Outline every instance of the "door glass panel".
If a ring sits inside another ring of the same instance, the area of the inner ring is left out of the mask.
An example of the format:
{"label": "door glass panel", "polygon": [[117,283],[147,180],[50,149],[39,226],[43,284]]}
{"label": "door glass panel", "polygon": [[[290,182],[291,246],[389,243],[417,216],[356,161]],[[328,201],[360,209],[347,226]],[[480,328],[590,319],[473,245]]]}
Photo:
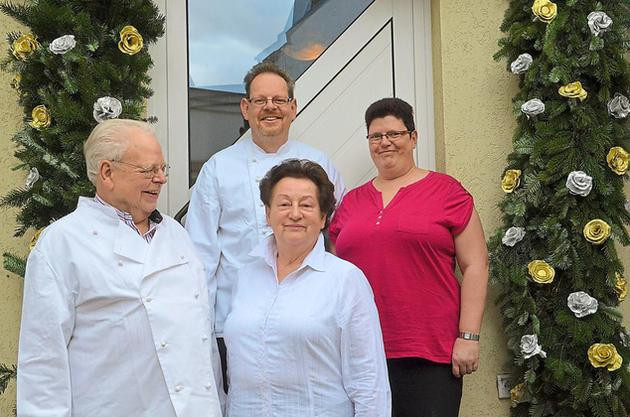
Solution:
{"label": "door glass panel", "polygon": [[284,0],[262,1],[238,0],[188,0],[189,133],[190,185],[193,184],[202,165],[213,154],[235,142],[249,128],[241,116],[239,104],[245,93],[243,78],[248,70],[257,63],[264,61],[272,61],[297,79],[374,0]]}

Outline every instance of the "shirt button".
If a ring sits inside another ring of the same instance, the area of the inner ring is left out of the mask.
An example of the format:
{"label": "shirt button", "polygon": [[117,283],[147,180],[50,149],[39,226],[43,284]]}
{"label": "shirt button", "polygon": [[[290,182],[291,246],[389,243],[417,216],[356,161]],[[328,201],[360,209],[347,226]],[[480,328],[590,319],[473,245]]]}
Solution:
{"label": "shirt button", "polygon": [[123,262],[122,261],[118,261],[118,266],[123,266]]}
{"label": "shirt button", "polygon": [[253,158],[251,161],[252,163],[256,163],[257,161],[257,159]]}
{"label": "shirt button", "polygon": [[149,303],[153,301],[152,297],[146,297],[145,300],[145,302]]}
{"label": "shirt button", "polygon": [[194,293],[194,298],[197,299],[198,299],[199,295],[199,293],[197,292]]}
{"label": "shirt button", "polygon": [[92,234],[96,236],[97,234],[98,236],[98,231],[96,230],[94,230],[93,229]]}
{"label": "shirt button", "polygon": [[175,387],[175,391],[178,392],[182,391],[184,387],[182,385],[178,385],[176,386]]}
{"label": "shirt button", "polygon": [[184,254],[183,256],[182,254],[180,257],[181,260],[184,260],[185,258]]}

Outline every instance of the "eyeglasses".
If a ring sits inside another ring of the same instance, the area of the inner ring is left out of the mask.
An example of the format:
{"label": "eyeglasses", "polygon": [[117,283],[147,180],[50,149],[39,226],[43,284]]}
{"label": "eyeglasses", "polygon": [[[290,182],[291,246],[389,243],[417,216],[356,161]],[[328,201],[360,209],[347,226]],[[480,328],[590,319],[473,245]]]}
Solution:
{"label": "eyeglasses", "polygon": [[142,175],[147,179],[152,179],[158,176],[162,172],[165,177],[168,177],[170,168],[170,166],[166,164],[163,164],[160,166],[144,167],[133,164],[128,163],[121,161],[110,161],[112,162],[130,166],[138,169],[136,172]]}
{"label": "eyeglasses", "polygon": [[254,97],[245,99],[257,107],[261,107],[267,104],[267,102],[271,100],[272,103],[277,106],[284,106],[290,103],[294,98],[292,97]]}
{"label": "eyeglasses", "polygon": [[391,141],[396,140],[400,138],[406,134],[410,134],[414,131],[405,130],[401,130],[403,131],[398,131],[378,132],[367,135],[366,137],[370,142],[375,143],[379,143],[382,139],[384,137]]}

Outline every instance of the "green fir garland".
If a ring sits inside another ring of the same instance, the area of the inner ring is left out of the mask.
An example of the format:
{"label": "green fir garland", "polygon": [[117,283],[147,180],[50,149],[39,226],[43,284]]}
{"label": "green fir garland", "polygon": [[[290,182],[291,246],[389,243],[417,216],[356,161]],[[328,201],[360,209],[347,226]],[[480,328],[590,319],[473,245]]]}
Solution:
{"label": "green fir garland", "polygon": [[490,240],[492,281],[500,288],[498,300],[513,361],[512,416],[598,417],[624,417],[630,414],[630,335],[623,327],[619,304],[624,297],[624,268],[613,243],[630,244],[630,214],[625,207],[623,186],[629,175],[627,170],[630,141],[629,119],[630,67],[625,58],[630,46],[630,4],[629,0],[607,1],[584,1],[512,0],[500,29],[506,34],[494,59],[507,59],[509,71],[519,78],[520,91],[513,100],[517,126],[513,139],[514,151],[510,154],[501,185],[506,194],[500,205],[503,216],[502,226]]}
{"label": "green fir garland", "polygon": [[[15,156],[21,161],[15,169],[29,172],[28,183],[11,191],[0,199],[0,206],[18,208],[16,236],[21,236],[30,228],[39,230],[74,210],[79,196],[93,195],[93,186],[87,179],[82,150],[83,143],[97,122],[94,105],[102,97],[111,97],[120,103],[120,112],[100,108],[100,117],[113,117],[141,119],[145,108],[146,101],[152,94],[148,72],[154,63],[146,47],[163,35],[165,19],[151,0],[31,0],[19,4],[11,2],[0,3],[0,10],[31,30],[27,33],[11,32],[7,34],[9,51],[0,68],[15,75],[12,85],[19,93],[19,103],[24,109],[23,128],[12,137],[17,146]],[[4,253],[4,268],[23,277],[26,259],[9,253]],[[0,365],[0,393],[4,392],[9,379],[15,378],[15,368]]]}

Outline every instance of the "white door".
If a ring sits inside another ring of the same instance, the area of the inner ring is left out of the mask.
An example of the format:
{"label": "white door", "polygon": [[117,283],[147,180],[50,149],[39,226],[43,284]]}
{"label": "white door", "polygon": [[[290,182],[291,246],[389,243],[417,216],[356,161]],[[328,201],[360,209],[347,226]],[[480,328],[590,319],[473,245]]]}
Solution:
{"label": "white door", "polygon": [[[327,153],[339,169],[349,189],[361,184],[373,176],[375,171],[369,156],[363,117],[367,105],[381,98],[395,96],[406,100],[415,107],[417,128],[421,138],[416,155],[419,165],[431,169],[435,167],[430,36],[430,19],[429,0],[375,0],[317,59],[296,81],[295,95],[298,102],[298,116],[291,128],[290,137],[305,142]],[[156,127],[171,168],[170,181],[161,195],[160,208],[173,215],[187,203],[189,197],[188,90],[186,10],[184,4],[162,1],[161,7],[167,18],[167,34],[151,51],[157,66],[152,75],[155,94],[149,103],[149,114],[157,116],[160,121]]]}

